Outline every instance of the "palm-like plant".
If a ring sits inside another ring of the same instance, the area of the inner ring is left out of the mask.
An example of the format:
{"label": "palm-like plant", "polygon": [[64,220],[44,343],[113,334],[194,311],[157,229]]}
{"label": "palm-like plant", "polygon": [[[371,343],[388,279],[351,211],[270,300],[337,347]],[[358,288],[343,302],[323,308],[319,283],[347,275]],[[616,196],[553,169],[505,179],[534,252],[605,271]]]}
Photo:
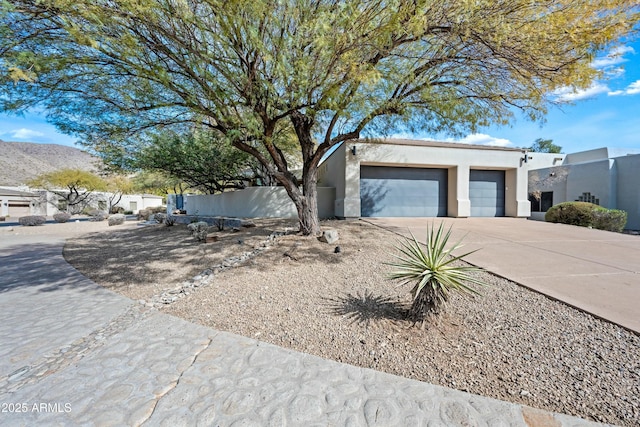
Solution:
{"label": "palm-like plant", "polygon": [[483,269],[473,266],[456,264],[455,262],[462,259],[475,251],[456,256],[451,253],[463,246],[460,241],[448,249],[446,249],[451,233],[451,226],[446,232],[442,223],[436,231],[434,224],[428,227],[426,246],[421,245],[412,233],[410,238],[402,239],[396,247],[400,254],[393,254],[397,261],[389,263],[395,270],[390,273],[389,278],[393,280],[399,280],[401,285],[410,284],[414,285],[411,291],[413,302],[409,315],[416,322],[423,322],[429,313],[437,314],[445,307],[451,292],[458,292],[468,295],[476,295],[480,293],[469,285],[486,286],[486,283],[473,274]]}

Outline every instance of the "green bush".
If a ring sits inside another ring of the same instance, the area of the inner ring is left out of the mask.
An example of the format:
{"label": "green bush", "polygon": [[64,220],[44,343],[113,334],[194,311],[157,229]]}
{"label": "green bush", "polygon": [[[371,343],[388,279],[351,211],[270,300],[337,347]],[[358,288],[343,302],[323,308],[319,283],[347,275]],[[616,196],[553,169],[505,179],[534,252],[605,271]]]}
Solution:
{"label": "green bush", "polygon": [[591,203],[583,202],[564,202],[550,208],[545,215],[545,221],[594,228],[608,231],[621,232],[626,224],[627,218],[627,213],[621,210],[609,209]]}
{"label": "green bush", "polygon": [[609,231],[618,232],[622,232],[627,222],[627,212],[621,210],[600,208],[593,212],[594,216],[593,228]]}

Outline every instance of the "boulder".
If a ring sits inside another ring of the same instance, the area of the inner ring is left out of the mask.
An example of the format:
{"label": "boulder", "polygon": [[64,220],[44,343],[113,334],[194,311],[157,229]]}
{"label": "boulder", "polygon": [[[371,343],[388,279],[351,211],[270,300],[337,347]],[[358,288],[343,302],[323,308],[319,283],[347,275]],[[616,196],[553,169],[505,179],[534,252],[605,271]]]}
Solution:
{"label": "boulder", "polygon": [[322,235],[319,238],[320,241],[326,243],[331,244],[335,242],[339,239],[338,231],[334,229],[329,229],[324,231],[323,231]]}

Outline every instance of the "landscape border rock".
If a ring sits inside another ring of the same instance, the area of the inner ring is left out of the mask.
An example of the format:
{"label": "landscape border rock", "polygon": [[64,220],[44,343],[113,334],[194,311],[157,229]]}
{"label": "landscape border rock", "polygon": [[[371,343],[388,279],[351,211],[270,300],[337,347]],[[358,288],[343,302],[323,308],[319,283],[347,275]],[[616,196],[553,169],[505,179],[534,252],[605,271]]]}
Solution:
{"label": "landscape border rock", "polygon": [[[208,285],[213,281],[214,275],[221,272],[229,269],[238,267],[247,261],[276,245],[279,238],[291,233],[288,231],[274,231],[265,240],[254,246],[253,250],[244,252],[242,254],[224,259],[222,262],[204,270],[199,274],[172,289],[166,290],[158,295],[154,295],[148,302],[144,300],[139,300],[139,303],[148,307],[152,307],[159,308],[173,303],[193,292],[197,288]],[[203,226],[201,222],[190,224],[194,230]],[[205,234],[205,241],[207,237]]]}
{"label": "landscape border rock", "polygon": [[322,235],[319,238],[320,241],[325,243],[332,244],[339,240],[339,238],[338,231],[334,229],[328,229],[324,231],[323,231]]}

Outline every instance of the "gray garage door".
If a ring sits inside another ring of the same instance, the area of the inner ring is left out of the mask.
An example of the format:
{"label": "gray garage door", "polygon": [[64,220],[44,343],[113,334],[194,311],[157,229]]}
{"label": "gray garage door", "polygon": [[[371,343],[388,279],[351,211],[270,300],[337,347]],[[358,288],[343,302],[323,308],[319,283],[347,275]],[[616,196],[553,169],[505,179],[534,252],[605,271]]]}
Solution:
{"label": "gray garage door", "polygon": [[471,207],[471,216],[478,217],[497,217],[505,215],[505,171],[470,170],[469,194]]}
{"label": "gray garage door", "polygon": [[369,166],[361,166],[360,192],[361,200],[361,216],[366,217],[434,217],[447,215],[447,179],[448,175],[446,169],[428,169],[393,167]]}

